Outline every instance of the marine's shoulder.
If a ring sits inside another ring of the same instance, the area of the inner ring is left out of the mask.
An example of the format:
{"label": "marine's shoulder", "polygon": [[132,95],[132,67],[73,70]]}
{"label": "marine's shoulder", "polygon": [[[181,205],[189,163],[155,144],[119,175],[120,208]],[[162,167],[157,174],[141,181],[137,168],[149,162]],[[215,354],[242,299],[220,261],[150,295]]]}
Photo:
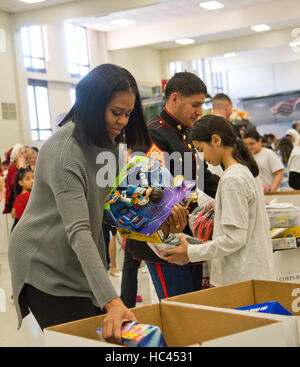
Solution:
{"label": "marine's shoulder", "polygon": [[151,130],[155,130],[163,128],[167,128],[168,125],[158,117],[148,122],[147,123],[147,129]]}

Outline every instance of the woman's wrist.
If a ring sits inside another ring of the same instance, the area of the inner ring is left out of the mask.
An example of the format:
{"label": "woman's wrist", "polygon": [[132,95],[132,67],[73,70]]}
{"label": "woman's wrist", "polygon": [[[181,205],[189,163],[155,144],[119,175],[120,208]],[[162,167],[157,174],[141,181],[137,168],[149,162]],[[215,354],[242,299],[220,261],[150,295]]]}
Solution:
{"label": "woman's wrist", "polygon": [[105,309],[108,313],[112,308],[116,307],[120,307],[121,306],[125,307],[120,297],[117,297],[113,299],[104,306]]}

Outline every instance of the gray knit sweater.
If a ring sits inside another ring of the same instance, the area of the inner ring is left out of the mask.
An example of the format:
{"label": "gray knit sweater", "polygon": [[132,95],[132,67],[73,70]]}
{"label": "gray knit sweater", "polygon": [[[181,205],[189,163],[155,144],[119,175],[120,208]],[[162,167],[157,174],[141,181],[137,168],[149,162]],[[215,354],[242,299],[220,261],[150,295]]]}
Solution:
{"label": "gray knit sweater", "polygon": [[35,172],[35,179],[32,192],[29,201],[21,219],[13,231],[10,242],[9,251],[9,262],[11,271],[13,295],[15,302],[20,327],[23,319],[29,311],[27,306],[19,295],[24,284],[27,283],[46,293],[56,296],[70,296],[89,297],[94,305],[102,308],[107,303],[118,295],[107,274],[106,267],[105,248],[102,232],[102,223],[104,200],[109,188],[99,188],[96,183],[96,173],[102,166],[96,163],[96,158],[101,149],[94,146],[82,147],[72,135],[74,124],[70,122],[61,128],[46,141],[42,147],[39,154]]}

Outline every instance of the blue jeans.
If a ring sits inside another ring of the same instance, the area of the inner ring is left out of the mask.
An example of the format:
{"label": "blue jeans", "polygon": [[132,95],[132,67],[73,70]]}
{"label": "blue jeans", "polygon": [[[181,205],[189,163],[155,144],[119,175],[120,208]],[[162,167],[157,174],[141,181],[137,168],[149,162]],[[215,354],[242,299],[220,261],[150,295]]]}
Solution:
{"label": "blue jeans", "polygon": [[202,279],[203,269],[202,264],[188,265],[183,266],[175,265],[161,264],[146,262],[148,268],[159,300],[170,297],[203,289],[202,288]]}

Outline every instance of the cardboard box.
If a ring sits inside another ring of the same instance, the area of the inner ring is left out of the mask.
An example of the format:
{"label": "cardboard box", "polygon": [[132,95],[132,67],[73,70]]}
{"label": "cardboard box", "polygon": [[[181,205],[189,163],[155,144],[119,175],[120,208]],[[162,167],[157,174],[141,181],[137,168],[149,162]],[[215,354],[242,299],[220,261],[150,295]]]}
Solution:
{"label": "cardboard box", "polygon": [[[278,251],[274,252],[274,257],[276,276],[276,280],[283,282],[300,283],[300,252],[300,247],[295,249],[287,249],[283,251]],[[299,289],[300,285],[299,283]]]}
{"label": "cardboard box", "polygon": [[[282,228],[282,229],[278,231],[278,234],[276,234],[272,237],[275,238],[295,238],[300,237],[300,226],[295,226],[297,227],[284,228],[286,229]],[[275,229],[272,229],[271,232],[272,234],[272,231],[275,231]]]}
{"label": "cardboard box", "polygon": [[[272,301],[277,301],[285,308],[295,316],[290,316],[267,314],[262,315],[275,320],[281,320],[284,324],[286,341],[288,346],[300,346],[300,284],[273,281],[251,280],[250,281],[240,282],[218,287],[215,287],[164,299],[164,303],[188,304],[196,306],[208,306],[218,308],[232,309]],[[279,254],[284,253],[295,250],[278,251]],[[248,313],[250,311],[241,311]],[[257,316],[262,314],[256,313]],[[298,250],[300,255],[300,250]]]}
{"label": "cardboard box", "polygon": [[[169,347],[180,347],[198,344],[203,346],[285,346],[284,331],[282,323],[274,320],[258,317],[254,314],[246,314],[242,311],[223,310],[216,310],[212,308],[204,307],[197,308],[187,305],[178,305],[170,303],[159,303],[151,305],[134,308],[132,310],[140,322],[159,326]],[[100,342],[97,333],[97,329],[102,325],[105,315],[89,318],[68,323],[47,328],[44,331],[45,346],[61,346],[65,347],[69,346],[116,346],[116,345]]]}
{"label": "cardboard box", "polygon": [[300,237],[292,237],[290,238],[280,238],[272,239],[272,242],[273,250],[280,250],[291,249],[300,247]]}

